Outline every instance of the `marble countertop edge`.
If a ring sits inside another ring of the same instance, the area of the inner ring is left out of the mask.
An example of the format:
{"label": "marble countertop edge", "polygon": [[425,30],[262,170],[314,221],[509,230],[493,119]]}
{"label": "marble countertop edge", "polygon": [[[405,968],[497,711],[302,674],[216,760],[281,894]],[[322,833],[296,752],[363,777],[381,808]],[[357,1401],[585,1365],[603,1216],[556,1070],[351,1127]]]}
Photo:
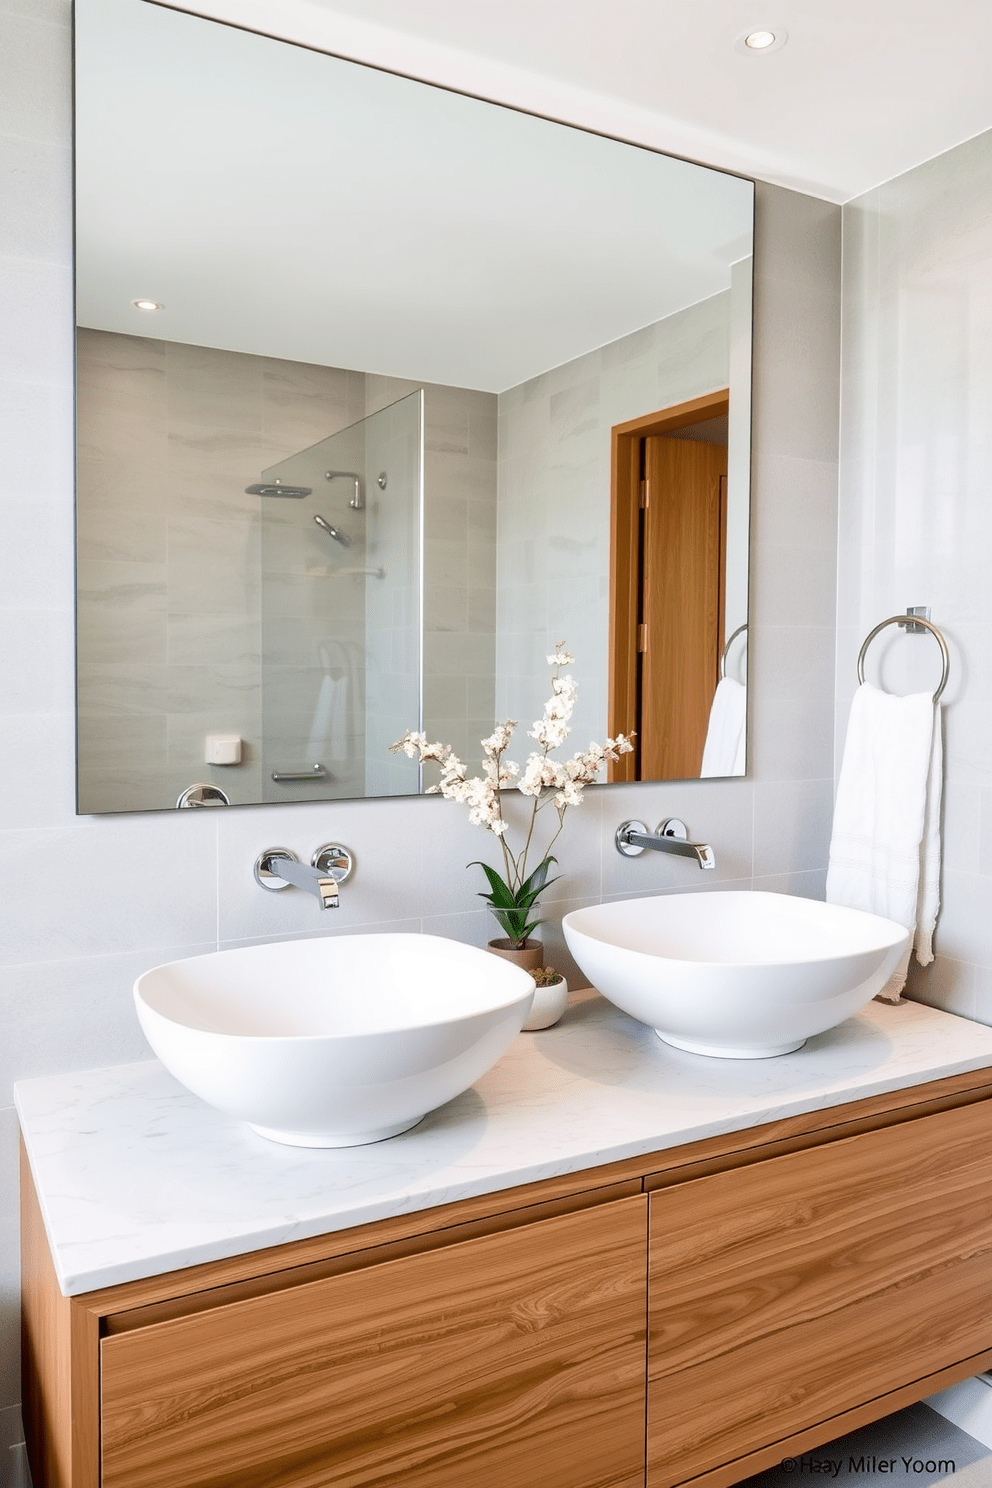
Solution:
{"label": "marble countertop edge", "polygon": [[597,1186],[596,1169],[804,1114],[843,1105],[992,1065],[992,1029],[915,1003],[892,1011],[875,1005],[809,1044],[806,1053],[765,1061],[717,1061],[677,1052],[594,995],[580,998],[558,1029],[522,1039],[477,1085],[401,1137],[367,1147],[323,1150],[279,1147],[200,1103],[154,1061],[19,1082],[15,1100],[61,1290],[69,1296],[471,1199],[589,1170],[589,1188]]}

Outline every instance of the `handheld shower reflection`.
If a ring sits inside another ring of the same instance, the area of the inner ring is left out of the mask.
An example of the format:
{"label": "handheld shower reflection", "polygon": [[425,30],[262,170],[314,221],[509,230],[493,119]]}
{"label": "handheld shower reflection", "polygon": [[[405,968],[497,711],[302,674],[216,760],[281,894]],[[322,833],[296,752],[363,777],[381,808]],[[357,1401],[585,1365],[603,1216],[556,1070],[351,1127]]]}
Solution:
{"label": "handheld shower reflection", "polygon": [[351,543],[351,539],[342,533],[319,514],[314,514],[314,522],[329,534],[328,535],[343,546],[348,547]]}

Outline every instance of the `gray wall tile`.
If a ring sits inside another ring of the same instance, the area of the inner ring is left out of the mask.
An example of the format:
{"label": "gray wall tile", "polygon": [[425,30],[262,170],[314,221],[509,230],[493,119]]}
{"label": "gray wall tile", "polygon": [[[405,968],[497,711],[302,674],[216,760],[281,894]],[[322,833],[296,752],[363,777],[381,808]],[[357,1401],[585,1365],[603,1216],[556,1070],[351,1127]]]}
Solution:
{"label": "gray wall tile", "polygon": [[[836,696],[839,740],[854,687],[854,662],[861,639],[878,621],[913,604],[928,604],[951,649],[951,676],[944,698],[945,776],[942,907],[935,938],[936,964],[913,972],[909,995],[992,1023],[992,946],[988,911],[992,886],[987,800],[992,781],[992,671],[988,609],[988,554],[992,540],[992,511],[988,498],[992,438],[992,133],[985,133],[866,194],[844,208],[844,332],[838,593],[844,627],[838,632]],[[874,642],[867,675],[901,691],[930,689],[940,674],[939,654],[930,637],[898,637]]]}

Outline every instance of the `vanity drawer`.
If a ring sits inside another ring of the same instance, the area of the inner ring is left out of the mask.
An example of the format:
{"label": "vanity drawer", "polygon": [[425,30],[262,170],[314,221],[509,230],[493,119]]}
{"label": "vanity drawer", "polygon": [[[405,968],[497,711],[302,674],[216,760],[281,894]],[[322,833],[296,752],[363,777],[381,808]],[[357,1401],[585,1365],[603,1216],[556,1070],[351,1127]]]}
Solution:
{"label": "vanity drawer", "polygon": [[498,1483],[501,1488],[643,1488],[644,1454],[647,1198],[640,1195],[183,1317],[107,1337],[101,1341],[103,1488],[328,1488],[465,1488],[469,1483]]}
{"label": "vanity drawer", "polygon": [[983,1102],[684,1183],[650,1195],[648,1488],[666,1488],[774,1443],[992,1347],[992,1163],[989,1159],[988,1108]]}

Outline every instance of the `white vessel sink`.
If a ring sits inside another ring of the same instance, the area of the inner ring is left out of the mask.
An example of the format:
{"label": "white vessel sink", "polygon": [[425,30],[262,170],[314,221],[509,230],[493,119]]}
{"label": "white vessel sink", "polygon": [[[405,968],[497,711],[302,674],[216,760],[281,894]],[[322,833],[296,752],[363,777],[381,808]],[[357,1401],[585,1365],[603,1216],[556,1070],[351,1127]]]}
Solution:
{"label": "white vessel sink", "polygon": [[154,1053],[181,1083],[213,1107],[244,1120],[260,1135],[291,1145],[322,1147],[361,1145],[393,1136],[417,1124],[426,1113],[462,1093],[502,1056],[521,1028],[533,1001],[534,983],[529,974],[495,955],[445,938],[412,934],[362,934],[280,942],[198,956],[151,969],[136,980],[134,992],[139,1020]]}
{"label": "white vessel sink", "polygon": [[696,1053],[727,1058],[763,1058],[798,1050],[809,1036],[831,1028],[866,1005],[888,980],[908,944],[910,935],[901,925],[869,913],[787,895],[756,891],[686,893],[613,902],[574,911],[564,917],[563,930],[571,954],[595,987],[617,1007],[653,1028],[666,1043]]}

